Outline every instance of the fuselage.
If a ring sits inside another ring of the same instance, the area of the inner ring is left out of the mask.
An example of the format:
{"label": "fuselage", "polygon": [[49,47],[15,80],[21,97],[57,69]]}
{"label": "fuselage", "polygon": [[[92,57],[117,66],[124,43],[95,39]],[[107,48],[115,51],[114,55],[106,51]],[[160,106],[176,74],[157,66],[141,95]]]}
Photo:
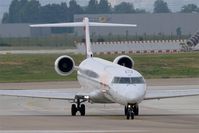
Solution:
{"label": "fuselage", "polygon": [[92,102],[99,103],[118,103],[123,105],[139,103],[142,101],[146,93],[146,84],[144,79],[142,75],[138,72],[136,70],[121,66],[112,62],[99,58],[93,57],[92,58],[88,58],[81,62],[79,66],[78,75],[78,80],[80,84],[83,88],[92,89],[94,90],[90,93],[90,99]]}

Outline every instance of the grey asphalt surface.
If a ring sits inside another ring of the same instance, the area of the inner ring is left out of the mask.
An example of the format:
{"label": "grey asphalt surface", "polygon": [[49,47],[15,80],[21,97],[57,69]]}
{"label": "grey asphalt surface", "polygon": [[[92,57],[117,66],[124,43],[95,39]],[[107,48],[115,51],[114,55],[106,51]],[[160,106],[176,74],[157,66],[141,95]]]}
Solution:
{"label": "grey asphalt surface", "polygon": [[[123,114],[123,106],[116,104],[94,104],[86,103],[86,116],[83,117],[79,116],[74,117],[70,116],[70,110],[71,102],[60,100],[50,100],[30,98],[25,98],[1,96],[0,99],[0,133],[30,132],[39,133],[47,132],[51,133],[64,132],[80,133],[85,132],[122,132],[135,132],[166,133],[170,132],[183,133],[199,133],[199,96],[182,98],[176,98],[160,100],[145,101],[140,104],[140,116],[136,116],[134,120],[126,120]],[[63,88],[70,88],[69,91],[76,90],[80,85],[74,81],[72,82],[56,82],[34,83],[0,83],[0,89],[53,89],[63,91],[61,90],[67,91]],[[199,79],[195,78],[196,79],[163,79],[147,80],[150,89],[178,89],[199,88]]]}

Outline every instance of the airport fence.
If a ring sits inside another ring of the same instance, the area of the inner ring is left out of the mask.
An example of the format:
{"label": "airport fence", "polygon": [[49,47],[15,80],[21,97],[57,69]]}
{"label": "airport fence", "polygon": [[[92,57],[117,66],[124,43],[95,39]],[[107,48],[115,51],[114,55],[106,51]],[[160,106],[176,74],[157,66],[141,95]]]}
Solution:
{"label": "airport fence", "polygon": [[[174,53],[181,52],[182,50],[182,46],[179,44],[187,42],[185,41],[187,40],[164,40],[160,41],[159,40],[155,41],[130,41],[112,42],[93,42],[91,45],[92,51],[96,54],[130,54],[134,53],[136,54],[140,54],[147,53],[145,54],[167,53]],[[77,43],[76,46],[79,52],[81,53],[85,53],[85,44],[83,43]]]}

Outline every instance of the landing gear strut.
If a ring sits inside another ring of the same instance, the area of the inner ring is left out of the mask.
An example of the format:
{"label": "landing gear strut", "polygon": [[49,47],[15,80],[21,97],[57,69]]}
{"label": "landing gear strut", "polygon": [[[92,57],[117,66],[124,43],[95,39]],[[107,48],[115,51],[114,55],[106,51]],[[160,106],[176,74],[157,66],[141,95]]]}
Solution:
{"label": "landing gear strut", "polygon": [[84,104],[80,104],[86,101],[87,100],[83,99],[82,100],[79,98],[78,97],[75,101],[76,104],[72,104],[71,109],[71,114],[72,116],[76,116],[76,114],[79,110],[81,116],[85,116],[85,105]]}
{"label": "landing gear strut", "polygon": [[136,116],[139,115],[139,108],[138,104],[127,104],[129,105],[125,106],[124,110],[126,118],[129,119],[129,118],[134,119],[135,114]]}

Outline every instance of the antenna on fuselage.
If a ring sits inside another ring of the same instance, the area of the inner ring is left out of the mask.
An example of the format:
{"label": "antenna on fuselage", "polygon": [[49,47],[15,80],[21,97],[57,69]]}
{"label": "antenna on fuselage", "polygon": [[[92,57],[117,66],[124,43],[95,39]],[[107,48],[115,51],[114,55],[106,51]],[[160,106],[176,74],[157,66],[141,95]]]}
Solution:
{"label": "antenna on fuselage", "polygon": [[85,47],[86,51],[86,57],[89,58],[93,57],[93,53],[91,49],[91,45],[90,34],[89,28],[90,26],[101,27],[135,27],[138,25],[132,24],[123,24],[107,23],[103,23],[89,22],[89,19],[86,17],[85,17],[82,22],[78,22],[66,23],[62,23],[46,24],[42,24],[30,25],[30,27],[84,27],[85,31],[85,41],[86,49]]}

